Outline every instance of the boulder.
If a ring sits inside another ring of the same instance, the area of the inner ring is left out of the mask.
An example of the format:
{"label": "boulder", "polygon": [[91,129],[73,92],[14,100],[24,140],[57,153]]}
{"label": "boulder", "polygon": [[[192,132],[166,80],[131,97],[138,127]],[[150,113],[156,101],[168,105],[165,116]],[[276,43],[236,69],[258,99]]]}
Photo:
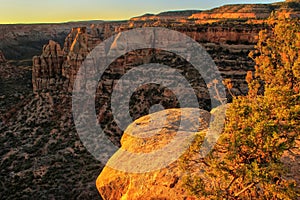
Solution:
{"label": "boulder", "polygon": [[[208,126],[211,114],[204,110],[189,108],[184,109],[171,109],[162,111],[140,118],[133,123],[126,129],[121,141],[122,147],[109,161],[107,166],[103,169],[96,182],[97,188],[99,192],[104,200],[127,199],[141,200],[160,199],[183,199],[197,199],[184,188],[183,183],[184,172],[180,167],[179,157],[188,149],[190,143],[197,134],[203,134]],[[135,153],[135,155],[144,155],[137,160],[133,159],[123,151]],[[153,159],[146,157],[154,152]],[[198,114],[199,114],[198,122],[194,117]],[[193,130],[197,127],[197,131]]]}

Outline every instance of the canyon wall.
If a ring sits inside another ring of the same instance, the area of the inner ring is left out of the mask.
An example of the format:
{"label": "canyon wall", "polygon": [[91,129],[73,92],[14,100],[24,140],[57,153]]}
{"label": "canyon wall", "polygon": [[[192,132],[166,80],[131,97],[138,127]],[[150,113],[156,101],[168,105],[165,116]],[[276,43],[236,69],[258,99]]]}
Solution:
{"label": "canyon wall", "polygon": [[[229,24],[221,27],[216,25],[183,27],[178,27],[174,29],[189,36],[203,45],[213,58],[220,70],[224,75],[229,71],[241,68],[242,71],[253,70],[253,63],[247,56],[248,52],[252,49],[257,40],[257,36],[260,30],[267,28],[262,25],[240,25],[236,26]],[[33,83],[36,92],[45,89],[50,89],[40,85],[37,80],[42,79],[48,80],[49,78],[57,75],[68,79],[71,85],[74,83],[74,79],[78,69],[88,54],[95,47],[104,39],[103,35],[108,33],[94,33],[98,31],[94,31],[87,32],[87,28],[74,28],[65,40],[64,46],[62,49],[59,44],[52,41],[43,48],[43,52],[41,56],[34,56],[33,61],[34,70],[33,77]],[[142,59],[138,57],[144,57],[145,61],[153,59],[153,55],[150,55],[151,51],[148,51],[139,56],[135,54],[138,52],[133,53],[118,60],[118,66],[123,65],[123,69],[127,67],[129,62],[133,67],[135,62],[131,60],[136,57],[138,64],[145,63],[137,60]],[[111,31],[110,35],[118,32],[111,30]],[[72,91],[72,87],[68,85],[69,91]],[[123,75],[124,71],[118,75]]]}
{"label": "canyon wall", "polygon": [[[52,91],[67,94],[71,94],[73,90],[73,86],[78,70],[86,57],[95,47],[108,37],[114,34],[122,34],[122,31],[130,29],[128,27],[107,25],[73,28],[66,38],[62,48],[57,42],[51,41],[43,47],[43,51],[41,55],[33,58],[32,80],[34,92],[38,94]],[[98,115],[98,121],[101,125],[105,133],[110,136],[111,140],[118,145],[123,132],[116,124],[114,120],[111,108],[111,98],[114,86],[117,84],[119,79],[130,70],[137,66],[149,63],[161,63],[175,69],[190,82],[195,91],[199,104],[199,108],[207,110],[211,110],[211,100],[206,84],[201,76],[192,65],[182,58],[172,53],[160,50],[150,49],[142,49],[127,53],[117,59],[107,68],[99,82],[96,94],[96,111]],[[254,63],[248,56],[249,51],[252,50],[257,38],[258,32],[265,27],[262,25],[253,26],[245,25],[240,25],[235,27],[230,23],[218,27],[217,25],[178,27],[172,28],[191,37],[202,44],[215,62],[220,71],[223,78],[228,78],[232,80],[234,86],[232,92],[237,95],[241,95],[246,94],[248,89],[245,80],[246,73],[250,70],[254,70]],[[158,104],[162,105],[166,108],[176,108],[180,107],[178,100],[174,94],[169,89],[159,85],[149,84],[142,87],[138,88],[132,96],[129,108],[131,117],[135,120],[150,113],[149,110],[153,105]],[[112,44],[119,47],[123,45],[116,39]],[[171,74],[165,79],[174,80],[179,80]],[[107,50],[115,48],[111,45]],[[138,23],[135,27],[139,27]]]}
{"label": "canyon wall", "polygon": [[[233,87],[231,91],[234,95],[241,95],[246,94],[248,90],[245,78],[247,71],[254,71],[254,63],[248,56],[249,52],[253,49],[257,41],[258,31],[268,28],[264,23],[252,24],[238,20],[238,19],[212,23],[200,24],[193,20],[188,23],[182,23],[166,20],[149,20],[144,21],[137,19],[119,23],[105,23],[88,26],[73,28],[66,38],[62,47],[58,42],[51,41],[44,46],[42,54],[33,58],[32,80],[34,92],[38,94],[51,91],[67,94],[71,96],[77,72],[88,54],[98,45],[103,41],[113,35],[118,35],[110,46],[105,47],[107,52],[112,51],[117,48],[123,48],[124,43],[120,42],[117,38],[121,38],[123,32],[134,28],[149,27],[164,27],[181,32],[189,36],[202,45],[211,56],[219,70],[223,79],[229,79],[233,82]],[[99,123],[104,131],[111,139],[114,143],[118,145],[123,132],[117,125],[114,119],[111,107],[111,98],[115,87],[121,77],[136,66],[151,63],[161,63],[175,69],[189,81],[194,90],[198,100],[200,109],[210,110],[213,99],[210,98],[207,86],[201,76],[190,63],[178,56],[169,52],[156,49],[141,49],[133,51],[121,56],[111,63],[102,76],[97,86],[95,105]],[[148,84],[139,88],[132,94],[129,106],[129,111],[133,120],[149,114],[151,106],[158,104],[163,105],[164,108],[176,108],[180,107],[179,102],[175,95],[167,88],[160,85],[152,84]],[[216,14],[225,11],[228,13],[238,11],[240,18],[244,18],[244,13],[256,13],[254,19],[264,18],[266,16],[259,16],[270,12],[279,6],[275,4],[266,5],[255,5],[225,6],[215,9],[209,12]],[[168,17],[176,15],[187,17],[195,11],[187,11],[185,12],[169,12],[159,15]],[[172,75],[165,75],[167,80],[176,80],[179,78]],[[228,100],[231,101],[231,96],[227,94]],[[246,18],[251,18],[251,16],[246,16]],[[279,8],[283,8],[281,4]],[[145,35],[145,42],[147,38]]]}

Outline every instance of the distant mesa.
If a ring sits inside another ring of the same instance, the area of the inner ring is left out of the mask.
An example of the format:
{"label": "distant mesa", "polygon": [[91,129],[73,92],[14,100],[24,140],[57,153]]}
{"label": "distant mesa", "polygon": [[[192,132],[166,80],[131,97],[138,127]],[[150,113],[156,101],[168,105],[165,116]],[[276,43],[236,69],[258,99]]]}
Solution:
{"label": "distant mesa", "polygon": [[170,11],[164,12],[157,14],[150,14],[148,13],[144,15],[136,17],[131,18],[130,21],[146,21],[157,20],[170,21],[168,20],[175,21],[185,19],[194,14],[197,13],[202,12],[199,10],[185,10],[181,11]]}
{"label": "distant mesa", "polygon": [[131,18],[130,21],[134,22],[137,21],[168,21],[187,22],[194,21],[199,23],[216,22],[222,20],[265,20],[274,12],[281,16],[283,12],[286,17],[293,18],[300,18],[300,0],[286,0],[288,1],[269,4],[236,4],[226,5],[209,10],[202,11],[200,10],[173,11],[164,12],[157,14],[147,14],[140,16]]}
{"label": "distant mesa", "polygon": [[227,5],[207,11],[195,14],[194,14],[188,18],[192,19],[265,19],[269,17],[271,13],[275,10],[277,6],[270,4],[238,4],[234,5]]}

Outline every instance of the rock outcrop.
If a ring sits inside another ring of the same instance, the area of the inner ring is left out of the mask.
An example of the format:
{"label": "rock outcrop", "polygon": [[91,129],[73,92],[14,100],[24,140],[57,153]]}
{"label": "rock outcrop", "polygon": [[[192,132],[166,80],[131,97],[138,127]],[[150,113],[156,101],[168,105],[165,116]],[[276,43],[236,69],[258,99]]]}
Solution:
{"label": "rock outcrop", "polygon": [[[196,176],[201,176],[204,180],[211,181],[211,184],[217,184],[218,177],[212,178],[201,172],[210,172],[205,162],[194,162],[202,158],[200,156],[199,144],[202,144],[203,138],[207,133],[207,129],[210,117],[219,120],[218,118],[225,107],[222,106],[209,112],[196,109],[174,109],[166,110],[148,115],[137,120],[127,128],[121,140],[122,146],[112,157],[97,179],[96,184],[98,190],[104,200],[112,200],[116,199],[129,200],[145,200],[158,199],[171,200],[175,199],[182,200],[186,200],[207,199],[207,197],[197,198],[189,193],[184,186],[184,178],[195,173]],[[185,144],[187,148],[184,152],[180,148],[181,145],[179,141],[171,148],[166,147],[176,136],[173,135],[189,135],[189,130],[194,126],[185,127],[178,130],[180,119],[184,121],[188,120],[194,122],[194,117],[196,112],[201,113],[199,121],[202,126],[199,127],[198,132],[191,133],[195,140]],[[297,140],[294,148],[290,151],[285,151],[282,158],[285,167],[291,170],[286,178],[295,178],[298,189],[300,184],[299,167],[299,162],[300,154],[299,150],[300,144],[299,140]],[[155,170],[142,172],[138,169],[147,169],[156,163],[165,163],[165,160],[170,158],[178,152],[181,152],[181,157],[168,165]],[[144,159],[148,153],[157,151],[162,148],[163,153],[157,155],[156,159],[150,160]],[[129,152],[135,155],[127,156],[123,151]],[[214,148],[222,148],[218,142]],[[221,150],[218,154],[222,158],[223,154]],[[220,124],[218,120],[212,123]],[[161,119],[166,120],[161,123]],[[139,156],[145,154],[145,157]],[[133,159],[138,156],[137,160]]]}
{"label": "rock outcrop", "polygon": [[[189,194],[183,186],[183,180],[184,172],[180,169],[179,158],[185,151],[181,149],[184,146],[188,147],[186,143],[179,144],[180,142],[165,150],[168,155],[158,154],[149,164],[149,160],[144,161],[131,159],[126,157],[122,157],[123,150],[136,154],[145,154],[162,149],[177,136],[180,140],[184,140],[188,137],[193,137],[207,128],[210,120],[210,113],[204,110],[192,109],[170,109],[148,115],[137,120],[126,129],[121,141],[122,145],[122,149],[115,154],[109,162],[113,163],[121,169],[128,169],[132,170],[142,168],[147,168],[154,163],[165,163],[165,160],[170,158],[179,152],[178,158],[174,158],[174,162],[170,162],[170,164],[149,172],[140,173],[136,173],[114,169],[108,166],[103,169],[96,182],[98,190],[104,200],[113,200],[117,199],[130,200],[139,200],[162,199],[169,200],[173,199],[184,200],[194,200],[198,199]],[[190,133],[194,127],[184,126],[179,129],[179,124],[189,120],[189,125],[196,124],[194,115],[199,115],[199,126],[196,132]],[[166,121],[161,121],[163,119]]]}
{"label": "rock outcrop", "polygon": [[63,52],[59,44],[51,40],[50,39],[49,44],[43,46],[43,51],[41,56],[35,56],[33,59],[33,68],[32,73],[33,91],[37,91],[45,89],[53,90],[58,89],[57,87],[58,83],[57,82],[59,78],[62,74]]}
{"label": "rock outcrop", "polygon": [[34,92],[37,92],[45,90],[49,90],[53,91],[58,89],[67,92],[72,92],[72,88],[75,78],[75,76],[80,66],[88,54],[96,45],[100,43],[100,38],[96,38],[88,34],[86,28],[82,27],[83,28],[73,28],[72,30],[65,40],[63,50],[57,42],[50,40],[48,45],[45,45],[41,56],[35,56],[33,59],[33,86]]}

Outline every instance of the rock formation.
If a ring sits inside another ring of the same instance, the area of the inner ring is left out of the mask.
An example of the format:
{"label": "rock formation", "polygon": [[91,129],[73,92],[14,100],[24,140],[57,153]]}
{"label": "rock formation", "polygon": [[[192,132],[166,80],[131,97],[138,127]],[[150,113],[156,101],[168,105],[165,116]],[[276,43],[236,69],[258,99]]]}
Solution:
{"label": "rock formation", "polygon": [[[183,140],[190,135],[191,127],[186,126],[180,127],[180,133],[178,132],[179,124],[185,121],[195,122],[194,117],[196,113],[200,114],[199,122],[201,125],[196,129],[200,132],[193,132],[192,135],[199,134],[208,127],[210,117],[210,113],[204,110],[192,109],[171,109],[151,114],[137,120],[126,129],[121,141],[122,145],[122,149],[115,154],[109,162],[114,163],[123,169],[132,169],[145,168],[154,163],[164,163],[164,160],[172,157],[171,153],[176,154],[182,147],[188,144],[177,144],[165,150],[168,155],[158,154],[156,158],[150,161],[150,165],[147,161],[138,160],[139,164],[127,157],[118,157],[124,161],[119,160],[114,160],[116,155],[122,155],[123,150],[136,154],[140,154],[154,152],[164,148],[170,142],[176,137],[179,137]],[[186,199],[193,200],[197,199],[189,194],[183,186],[183,181],[184,171],[180,170],[180,165],[178,159],[180,155],[175,160],[168,165],[149,172],[137,173],[123,171],[106,166],[99,176],[96,182],[97,187],[103,199],[108,200],[120,199],[129,200],[133,199],[138,200],[163,199],[168,200],[175,199],[182,200]],[[166,119],[162,123],[160,119]],[[165,127],[164,130],[160,128]],[[174,135],[181,134],[178,136]],[[184,150],[182,154],[186,151]]]}
{"label": "rock formation", "polygon": [[[101,27],[96,26],[89,30],[83,27],[73,29],[65,40],[63,50],[58,43],[51,41],[43,49],[42,55],[33,58],[33,87],[35,93],[50,91],[59,91],[62,93],[72,93],[73,87],[77,72],[86,57],[106,36],[114,33],[113,27],[105,25]],[[116,126],[114,120],[111,109],[111,99],[113,88],[124,74],[136,66],[149,63],[162,63],[176,69],[190,81],[199,102],[199,108],[205,109],[209,110],[211,102],[207,87],[202,78],[197,75],[198,72],[185,60],[174,54],[161,50],[145,49],[130,52],[114,61],[106,70],[99,83],[96,95],[96,111],[103,114],[99,118],[99,122],[104,130],[112,139],[117,145],[122,134],[122,130]],[[175,29],[188,35],[197,41],[203,43],[204,47],[212,57],[219,69],[223,78],[229,78],[233,81],[234,87],[231,91],[238,96],[247,92],[247,85],[244,79],[248,70],[254,70],[253,63],[248,56],[248,52],[252,49],[256,39],[255,37],[264,26],[252,27],[245,25],[241,25],[234,28],[227,24],[221,28],[213,26],[200,27],[196,25],[185,28],[179,27]],[[132,102],[130,105],[130,113],[134,120],[148,114],[151,106],[156,104],[160,104],[167,108],[176,108],[179,106],[178,101],[174,95],[169,93],[166,88],[160,86],[148,85],[138,89],[132,97]],[[121,37],[116,37],[116,41],[111,43],[117,47],[120,46],[118,39]],[[177,79],[173,76],[169,76],[170,80]],[[139,99],[143,96],[143,100]]]}
{"label": "rock formation", "polygon": [[63,53],[59,44],[51,40],[50,39],[49,44],[43,46],[43,51],[41,56],[35,56],[33,59],[33,68],[32,72],[33,90],[37,91],[45,89],[53,90],[58,89],[55,87],[59,84],[56,82],[58,78],[62,73]]}
{"label": "rock formation", "polygon": [[50,40],[48,45],[45,45],[41,56],[35,56],[33,59],[33,84],[34,92],[45,90],[55,90],[59,89],[67,92],[71,92],[72,88],[75,78],[75,76],[80,66],[87,55],[101,40],[92,36],[93,35],[88,35],[85,27],[80,28],[73,28],[72,30],[65,40],[63,50],[57,42]]}
{"label": "rock formation", "polygon": [[[204,198],[197,198],[189,193],[184,186],[184,179],[186,174],[195,174],[202,177],[207,180],[211,180],[204,174],[198,172],[205,171],[210,172],[206,164],[201,162],[194,164],[201,158],[199,153],[188,148],[184,151],[182,151],[181,158],[186,159],[184,165],[180,158],[166,166],[152,171],[148,171],[141,173],[135,173],[129,170],[135,170],[148,168],[152,163],[164,163],[166,159],[172,157],[174,153],[179,151],[181,144],[175,143],[179,146],[174,146],[170,149],[166,149],[166,145],[170,143],[174,138],[174,134],[189,134],[187,126],[178,131],[180,119],[184,121],[186,120],[193,121],[193,117],[195,113],[200,111],[200,116],[199,121],[202,126],[192,135],[200,137],[190,144],[198,144],[196,140],[204,137],[207,133],[207,129],[210,117],[217,117],[224,107],[219,107],[210,113],[196,109],[174,109],[166,110],[148,115],[137,120],[126,129],[121,141],[122,147],[112,157],[97,179],[96,184],[98,190],[104,200],[124,199],[125,200],[143,200],[158,199],[171,200],[175,199],[182,200],[187,200],[206,199]],[[298,140],[293,151],[286,151],[282,158],[284,165],[291,170],[287,177],[295,179],[298,186],[300,182],[300,176],[299,171],[300,143]],[[157,151],[161,148],[167,155],[160,154],[154,159],[150,161],[142,159],[145,157],[138,157],[142,160],[135,160],[123,153],[124,150],[136,155],[133,156],[141,155]],[[217,142],[214,148],[221,147]],[[165,122],[158,121],[165,118]],[[110,167],[112,163],[114,168]]]}
{"label": "rock formation", "polygon": [[93,24],[98,25],[103,24],[103,21],[98,21],[94,20],[96,21],[76,22],[63,23],[51,24],[0,24],[0,49],[5,53],[6,59],[11,60],[31,59],[35,55],[40,54],[41,47],[45,44],[50,40],[56,41],[62,44],[70,31],[74,27],[81,27],[85,26],[88,27]]}

